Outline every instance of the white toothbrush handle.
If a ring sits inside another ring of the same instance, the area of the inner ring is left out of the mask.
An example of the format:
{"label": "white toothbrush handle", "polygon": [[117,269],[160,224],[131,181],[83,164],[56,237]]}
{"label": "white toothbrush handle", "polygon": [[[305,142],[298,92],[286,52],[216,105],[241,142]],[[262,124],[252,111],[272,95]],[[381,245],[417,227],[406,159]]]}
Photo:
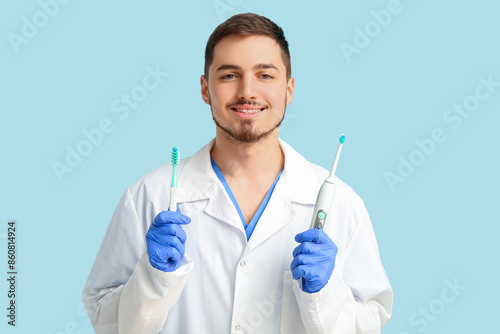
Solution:
{"label": "white toothbrush handle", "polygon": [[172,187],[170,189],[170,200],[169,211],[177,211],[177,202],[176,193],[177,189],[178,188]]}

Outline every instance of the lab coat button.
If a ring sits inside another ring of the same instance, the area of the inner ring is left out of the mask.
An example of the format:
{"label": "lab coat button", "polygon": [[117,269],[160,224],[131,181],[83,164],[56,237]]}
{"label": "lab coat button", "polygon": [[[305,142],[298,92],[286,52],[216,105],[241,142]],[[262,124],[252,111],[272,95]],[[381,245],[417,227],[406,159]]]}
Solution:
{"label": "lab coat button", "polygon": [[246,263],[243,261],[241,261],[240,264],[241,267],[244,267]]}
{"label": "lab coat button", "polygon": [[241,326],[240,325],[236,325],[235,328],[238,332],[241,328]]}

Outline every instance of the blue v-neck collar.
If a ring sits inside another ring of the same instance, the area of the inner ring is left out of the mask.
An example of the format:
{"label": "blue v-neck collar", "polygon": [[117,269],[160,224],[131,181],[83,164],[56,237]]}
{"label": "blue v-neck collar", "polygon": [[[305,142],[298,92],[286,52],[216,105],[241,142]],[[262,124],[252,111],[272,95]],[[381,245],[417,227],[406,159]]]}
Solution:
{"label": "blue v-neck collar", "polygon": [[248,225],[247,225],[241,210],[228,184],[219,168],[215,162],[211,156],[211,164],[214,171],[221,182],[234,205],[242,222],[248,241],[253,232],[258,221],[267,205],[269,201],[273,191],[279,179],[283,169],[280,172],[276,178],[254,216]]}

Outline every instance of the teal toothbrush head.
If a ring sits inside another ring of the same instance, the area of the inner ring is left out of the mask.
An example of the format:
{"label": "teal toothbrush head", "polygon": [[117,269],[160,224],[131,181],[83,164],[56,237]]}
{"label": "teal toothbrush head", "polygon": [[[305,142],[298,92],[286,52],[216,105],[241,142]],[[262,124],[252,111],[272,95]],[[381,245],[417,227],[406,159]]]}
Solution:
{"label": "teal toothbrush head", "polygon": [[176,172],[176,168],[178,165],[180,156],[180,152],[178,148],[179,147],[173,147],[171,154],[171,162],[173,167],[172,178],[171,187],[177,187]]}
{"label": "teal toothbrush head", "polygon": [[178,148],[179,147],[173,147],[171,154],[171,161],[173,169],[172,172],[172,178],[170,192],[170,199],[169,210],[172,211],[177,211],[177,203],[176,196],[177,184],[176,171],[180,158],[180,152]]}
{"label": "teal toothbrush head", "polygon": [[171,154],[171,161],[173,165],[177,166],[179,161],[180,153],[178,147],[173,147]]}

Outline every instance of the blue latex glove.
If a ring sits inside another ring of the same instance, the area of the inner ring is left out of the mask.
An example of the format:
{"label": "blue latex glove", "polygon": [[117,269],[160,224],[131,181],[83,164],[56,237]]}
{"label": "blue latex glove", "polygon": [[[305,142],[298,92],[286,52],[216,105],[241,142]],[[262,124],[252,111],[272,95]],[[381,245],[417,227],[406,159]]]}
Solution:
{"label": "blue latex glove", "polygon": [[191,219],[181,213],[179,207],[176,211],[163,211],[158,214],[150,226],[146,236],[148,254],[151,265],[157,269],[166,272],[172,272],[180,267],[185,251],[186,234],[181,225],[190,223]]}
{"label": "blue latex glove", "polygon": [[295,240],[301,244],[294,249],[293,254],[294,259],[291,264],[292,277],[297,280],[303,277],[302,290],[308,293],[314,293],[319,291],[325,286],[329,279],[335,266],[335,261],[338,249],[334,242],[328,236],[323,230],[317,229],[310,229],[295,236]]}

